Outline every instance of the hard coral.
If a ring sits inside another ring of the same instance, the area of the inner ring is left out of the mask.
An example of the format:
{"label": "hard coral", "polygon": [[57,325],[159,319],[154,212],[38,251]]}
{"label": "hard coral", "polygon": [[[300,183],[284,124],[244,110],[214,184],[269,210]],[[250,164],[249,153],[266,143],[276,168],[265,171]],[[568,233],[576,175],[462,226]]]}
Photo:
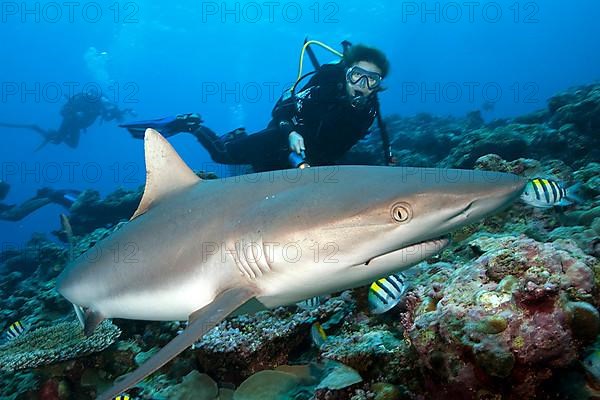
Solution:
{"label": "hard coral", "polygon": [[53,326],[38,328],[0,346],[0,367],[4,370],[9,372],[46,365],[79,357],[103,350],[116,341],[120,334],[120,330],[109,321],[104,321],[95,331],[93,335],[85,337],[81,328],[77,322],[60,323]]}
{"label": "hard coral", "polygon": [[[595,307],[595,283],[593,271],[595,260],[573,246],[569,248],[557,243],[540,243],[525,237],[506,236],[486,237],[480,236],[469,244],[480,249],[481,256],[473,261],[457,268],[449,275],[444,287],[437,292],[442,294],[435,307],[423,307],[425,300],[432,296],[430,279],[417,280],[411,296],[417,300],[407,303],[408,311],[404,318],[408,336],[420,357],[420,363],[429,371],[428,390],[457,396],[472,397],[473,391],[486,390],[510,397],[535,394],[542,382],[550,376],[552,368],[562,368],[576,361],[580,348],[599,333],[600,317]],[[507,391],[494,387],[499,382],[512,389]]]}

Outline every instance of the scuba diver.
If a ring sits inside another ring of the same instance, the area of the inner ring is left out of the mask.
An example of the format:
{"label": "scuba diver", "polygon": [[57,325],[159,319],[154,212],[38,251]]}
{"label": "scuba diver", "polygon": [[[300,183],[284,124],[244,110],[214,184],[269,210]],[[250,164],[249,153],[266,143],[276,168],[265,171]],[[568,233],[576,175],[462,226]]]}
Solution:
{"label": "scuba diver", "polygon": [[[58,204],[68,209],[71,207],[81,192],[80,191],[68,189],[64,190],[56,190],[49,188],[43,188],[38,190],[35,196],[25,201],[19,205],[11,205],[0,203],[0,220],[13,221],[19,221],[40,208],[52,203]],[[0,181],[0,200],[4,200],[10,189],[10,185],[4,181]]]}
{"label": "scuba diver", "polygon": [[93,124],[99,117],[101,121],[113,121],[122,122],[126,114],[135,115],[132,109],[119,109],[117,105],[111,102],[105,97],[92,96],[86,93],[78,93],[68,99],[67,103],[63,106],[60,112],[62,117],[62,121],[58,129],[44,129],[34,124],[20,124],[4,123],[0,122],[0,127],[28,129],[38,132],[43,137],[43,141],[36,149],[36,151],[42,148],[49,143],[56,144],[64,143],[71,148],[76,148],[79,142],[80,134]]}
{"label": "scuba diver", "polygon": [[[242,127],[220,137],[203,124],[199,114],[181,114],[174,117],[119,125],[126,128],[135,138],[143,138],[145,128],[155,128],[167,137],[179,132],[190,132],[206,148],[214,161],[223,164],[251,164],[255,172],[306,166],[332,165],[360,140],[367,135],[372,124],[377,119],[382,138],[386,164],[393,165],[395,160],[391,152],[388,135],[381,117],[378,94],[382,89],[382,82],[389,72],[389,63],[385,55],[375,48],[362,45],[352,45],[345,40],[343,55],[321,42],[305,40],[300,59],[300,69],[296,83],[279,99],[272,112],[272,119],[266,129],[249,135]],[[337,63],[320,65],[309,46],[314,43],[321,46],[341,57],[341,61]],[[308,54],[316,70],[302,76],[302,64],[305,50]],[[303,79],[312,75],[311,80],[297,93],[296,88]]]}

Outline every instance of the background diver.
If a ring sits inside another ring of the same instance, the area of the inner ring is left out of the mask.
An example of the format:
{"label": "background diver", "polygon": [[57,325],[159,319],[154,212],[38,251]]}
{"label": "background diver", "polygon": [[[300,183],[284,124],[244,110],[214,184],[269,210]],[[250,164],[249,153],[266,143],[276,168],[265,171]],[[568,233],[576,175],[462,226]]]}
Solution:
{"label": "background diver", "polygon": [[[301,58],[301,70],[305,49],[309,54],[316,71],[299,77],[294,86],[279,99],[272,112],[272,120],[264,130],[248,135],[242,127],[220,137],[203,124],[199,114],[182,114],[157,120],[143,121],[123,125],[135,138],[143,138],[145,128],[155,128],[167,137],[180,132],[188,132],[194,135],[208,151],[214,161],[224,164],[251,164],[255,172],[287,168],[299,166],[306,162],[311,165],[332,165],[344,155],[348,150],[369,133],[369,128],[377,117],[382,139],[386,165],[392,165],[395,161],[390,148],[388,135],[381,117],[378,94],[382,89],[382,82],[389,72],[389,63],[385,55],[377,49],[362,45],[352,45],[343,41],[344,51],[343,55],[318,41],[305,42]],[[341,62],[319,66],[309,46],[314,42],[341,56]],[[311,80],[299,91],[295,92],[299,82],[312,74]]]}
{"label": "background diver", "polygon": [[[19,221],[35,211],[51,203],[58,204],[69,209],[81,192],[76,190],[67,189],[65,190],[56,190],[49,188],[43,188],[38,190],[35,196],[18,205],[12,204],[12,205],[0,203],[0,220],[13,221]],[[0,201],[4,200],[10,189],[10,185],[6,182],[0,180]]]}
{"label": "background diver", "polygon": [[73,149],[78,146],[80,134],[93,124],[99,117],[101,121],[113,121],[122,122],[127,114],[136,115],[131,109],[119,109],[117,105],[111,102],[105,97],[92,96],[86,93],[78,93],[68,99],[67,103],[63,106],[60,112],[62,117],[62,121],[58,129],[44,129],[34,124],[17,124],[0,122],[0,127],[28,129],[35,131],[42,135],[43,141],[36,149],[37,151],[49,143],[56,144],[64,143]]}

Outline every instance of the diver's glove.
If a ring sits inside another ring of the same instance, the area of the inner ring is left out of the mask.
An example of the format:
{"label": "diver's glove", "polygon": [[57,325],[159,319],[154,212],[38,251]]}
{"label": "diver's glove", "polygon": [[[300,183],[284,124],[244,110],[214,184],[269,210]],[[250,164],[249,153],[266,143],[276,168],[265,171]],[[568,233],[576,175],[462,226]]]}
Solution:
{"label": "diver's glove", "polygon": [[289,142],[289,148],[294,152],[299,155],[306,150],[305,148],[304,141],[303,137],[298,133],[296,131],[292,131],[288,136]]}

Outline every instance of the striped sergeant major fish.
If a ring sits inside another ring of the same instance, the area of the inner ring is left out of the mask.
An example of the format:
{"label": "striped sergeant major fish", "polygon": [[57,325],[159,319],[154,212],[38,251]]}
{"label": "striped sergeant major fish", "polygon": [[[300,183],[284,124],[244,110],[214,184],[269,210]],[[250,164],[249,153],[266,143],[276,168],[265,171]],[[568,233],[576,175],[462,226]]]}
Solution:
{"label": "striped sergeant major fish", "polygon": [[25,329],[25,327],[21,321],[16,321],[10,325],[6,332],[6,335],[7,339],[12,340],[16,339],[18,337],[24,333]]}
{"label": "striped sergeant major fish", "polygon": [[579,198],[574,193],[578,188],[580,184],[577,184],[565,189],[564,185],[554,180],[539,177],[530,180],[527,184],[521,198],[524,202],[534,207],[541,208],[550,208],[556,206],[565,206],[570,205],[575,202],[580,202]]}
{"label": "striped sergeant major fish", "polygon": [[296,306],[304,310],[312,310],[318,308],[322,303],[325,297],[321,296],[315,296],[296,303]]}
{"label": "striped sergeant major fish", "polygon": [[368,300],[371,312],[375,314],[381,314],[387,312],[399,303],[406,289],[406,278],[404,274],[400,273],[396,273],[389,276],[389,277],[380,279],[372,283],[369,289]]}

